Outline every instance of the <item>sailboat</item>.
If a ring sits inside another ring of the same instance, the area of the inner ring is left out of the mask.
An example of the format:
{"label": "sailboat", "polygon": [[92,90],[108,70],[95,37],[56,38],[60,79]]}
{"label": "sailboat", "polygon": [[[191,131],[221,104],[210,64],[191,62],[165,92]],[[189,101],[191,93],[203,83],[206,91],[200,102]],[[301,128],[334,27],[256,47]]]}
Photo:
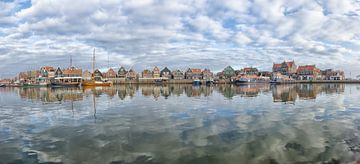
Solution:
{"label": "sailboat", "polygon": [[95,77],[95,73],[94,69],[95,65],[95,50],[94,48],[93,55],[92,72],[92,76],[91,80],[85,80],[82,82],[82,86],[112,86],[112,82],[110,81],[106,81],[101,78],[103,77]]}

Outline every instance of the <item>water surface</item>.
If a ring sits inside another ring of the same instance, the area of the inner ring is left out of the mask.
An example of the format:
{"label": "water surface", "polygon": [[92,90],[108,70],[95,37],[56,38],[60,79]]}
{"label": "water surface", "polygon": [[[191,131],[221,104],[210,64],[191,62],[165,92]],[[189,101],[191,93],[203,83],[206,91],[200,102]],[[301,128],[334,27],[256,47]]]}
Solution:
{"label": "water surface", "polygon": [[206,164],[217,163],[332,163],[360,163],[360,85],[330,84],[305,84],[272,86],[264,84],[238,86],[226,85],[196,87],[189,85],[167,85],[163,86],[147,85],[123,85],[106,88],[0,88],[0,163],[153,163],[202,163]]}

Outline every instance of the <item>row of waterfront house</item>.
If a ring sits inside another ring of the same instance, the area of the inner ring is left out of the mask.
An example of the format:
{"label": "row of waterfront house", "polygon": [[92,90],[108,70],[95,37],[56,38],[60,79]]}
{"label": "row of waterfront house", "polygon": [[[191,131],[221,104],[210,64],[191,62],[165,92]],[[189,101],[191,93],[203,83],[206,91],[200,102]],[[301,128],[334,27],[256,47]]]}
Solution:
{"label": "row of waterfront house", "polygon": [[140,72],[136,72],[133,68],[127,69],[122,66],[118,69],[109,68],[106,72],[102,72],[98,69],[92,72],[74,67],[64,68],[48,66],[41,67],[39,70],[35,70],[23,72],[20,72],[17,77],[13,80],[19,83],[46,83],[54,79],[67,82],[70,81],[75,82],[83,80],[88,80],[94,78],[101,79],[114,80],[121,79],[125,80],[158,79],[166,80],[170,79],[179,80],[193,80],[197,79],[202,80],[234,80],[238,78],[246,76],[259,77],[267,77],[270,79],[295,80],[345,80],[345,75],[343,71],[330,69],[321,70],[314,65],[303,65],[297,66],[294,61],[285,61],[281,63],[274,63],[271,71],[259,71],[257,68],[251,67],[244,68],[237,70],[230,66],[225,67],[221,72],[214,73],[208,68],[203,69],[197,68],[189,68],[185,70],[176,69],[172,70],[167,67],[161,69],[156,66],[151,69],[146,69]]}

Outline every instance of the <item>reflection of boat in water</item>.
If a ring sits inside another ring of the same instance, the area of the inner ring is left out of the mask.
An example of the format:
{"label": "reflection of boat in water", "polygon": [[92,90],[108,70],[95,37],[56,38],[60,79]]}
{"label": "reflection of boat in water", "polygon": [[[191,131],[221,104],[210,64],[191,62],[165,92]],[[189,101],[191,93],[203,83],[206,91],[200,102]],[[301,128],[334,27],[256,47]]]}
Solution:
{"label": "reflection of boat in water", "polygon": [[279,80],[275,79],[273,80],[272,80],[268,83],[273,84],[280,84],[281,82]]}
{"label": "reflection of boat in water", "polygon": [[193,80],[192,84],[195,86],[198,86],[202,84],[200,80],[198,79],[194,79],[196,80]]}
{"label": "reflection of boat in water", "polygon": [[82,86],[112,86],[112,82],[106,81],[104,81],[100,80],[102,81],[90,80],[85,80],[82,82]]}
{"label": "reflection of boat in water", "polygon": [[25,87],[46,87],[49,85],[46,83],[24,83],[20,86]]}
{"label": "reflection of boat in water", "polygon": [[97,76],[95,76],[95,70],[94,72],[95,64],[95,50],[94,48],[93,56],[93,60],[92,67],[93,71],[91,80],[84,80],[81,85],[84,86],[112,86],[112,82],[111,81],[107,81],[102,79],[101,75]]}

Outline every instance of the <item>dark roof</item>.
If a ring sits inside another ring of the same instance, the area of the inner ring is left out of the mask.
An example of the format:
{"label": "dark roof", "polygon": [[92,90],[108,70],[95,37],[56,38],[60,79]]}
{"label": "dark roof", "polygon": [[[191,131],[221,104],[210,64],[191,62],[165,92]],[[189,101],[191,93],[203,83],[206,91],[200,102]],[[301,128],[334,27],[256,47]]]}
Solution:
{"label": "dark roof", "polygon": [[161,69],[161,73],[166,72],[171,72],[169,68],[165,67],[162,71]]}

